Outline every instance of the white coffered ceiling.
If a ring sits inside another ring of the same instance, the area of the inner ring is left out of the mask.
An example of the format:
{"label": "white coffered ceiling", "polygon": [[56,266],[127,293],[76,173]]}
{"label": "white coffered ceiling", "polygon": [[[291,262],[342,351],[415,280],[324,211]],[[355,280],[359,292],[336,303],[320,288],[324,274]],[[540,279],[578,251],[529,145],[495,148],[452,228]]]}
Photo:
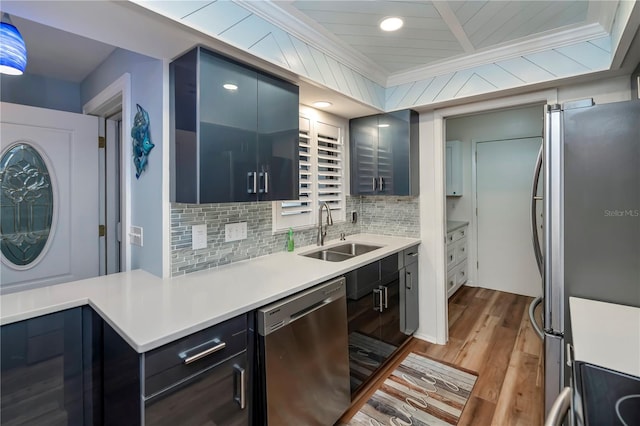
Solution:
{"label": "white coffered ceiling", "polygon": [[[359,70],[366,70],[375,81],[402,80],[401,74],[455,61],[452,67],[456,68],[467,59],[475,63],[487,62],[498,52],[504,57],[511,46],[520,53],[551,48],[606,35],[610,31],[618,1],[569,0],[565,1],[551,0],[457,0],[439,1],[417,0],[354,0],[331,1],[327,0],[282,0],[274,2],[239,1],[238,3],[259,13],[302,38],[322,46],[324,50],[339,54],[341,60],[351,61]],[[399,16],[406,22],[400,30],[390,33],[379,30],[379,21],[388,16]]]}
{"label": "white coffered ceiling", "polygon": [[[601,72],[619,70],[623,61],[634,69],[639,56],[629,46],[640,24],[640,3],[633,0],[578,1],[460,0],[439,1],[345,0],[340,1],[294,0],[167,0],[21,1],[2,0],[0,9],[15,16],[28,44],[38,43],[29,48],[28,72],[79,81],[117,46],[153,57],[171,60],[196,44],[205,45],[299,84],[303,104],[322,99],[334,102],[331,112],[344,116],[364,115],[370,111],[409,108],[427,108],[486,94],[525,89],[559,80],[592,75],[597,79]],[[384,33],[377,28],[380,20],[389,15],[402,16],[406,25],[396,33]],[[47,31],[27,21],[20,22],[20,17],[85,38],[80,41],[58,31]]]}

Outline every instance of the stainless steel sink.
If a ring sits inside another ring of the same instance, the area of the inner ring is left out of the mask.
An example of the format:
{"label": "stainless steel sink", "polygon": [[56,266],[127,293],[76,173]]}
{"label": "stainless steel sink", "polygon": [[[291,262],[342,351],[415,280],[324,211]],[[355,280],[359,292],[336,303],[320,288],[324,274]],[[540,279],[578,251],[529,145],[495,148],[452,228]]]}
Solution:
{"label": "stainless steel sink", "polygon": [[356,243],[347,243],[339,245],[325,248],[324,247],[301,255],[307,257],[333,262],[340,262],[371,251],[379,248],[382,246],[371,245]]}
{"label": "stainless steel sink", "polygon": [[353,256],[357,256],[372,251],[381,247],[382,246],[371,245],[356,243],[348,243],[337,246],[328,248],[326,250],[339,253],[344,253]]}

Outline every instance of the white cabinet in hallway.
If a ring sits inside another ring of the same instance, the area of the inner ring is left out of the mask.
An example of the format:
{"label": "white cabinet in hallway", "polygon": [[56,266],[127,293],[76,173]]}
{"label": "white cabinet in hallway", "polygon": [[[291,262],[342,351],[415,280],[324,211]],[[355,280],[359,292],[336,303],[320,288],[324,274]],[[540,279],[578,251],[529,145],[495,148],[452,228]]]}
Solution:
{"label": "white cabinet in hallway", "polygon": [[467,240],[468,226],[468,222],[448,221],[447,228],[447,295],[449,298],[467,281],[468,273],[468,264],[467,259],[468,245]]}

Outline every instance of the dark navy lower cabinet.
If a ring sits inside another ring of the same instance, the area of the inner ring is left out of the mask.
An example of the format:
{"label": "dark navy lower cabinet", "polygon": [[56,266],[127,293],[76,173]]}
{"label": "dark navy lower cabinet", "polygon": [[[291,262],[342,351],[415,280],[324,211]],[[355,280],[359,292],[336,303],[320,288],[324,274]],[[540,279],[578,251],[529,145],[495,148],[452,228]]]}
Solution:
{"label": "dark navy lower cabinet", "polygon": [[0,327],[0,425],[118,426],[207,425],[245,426],[252,423],[252,415],[253,313],[245,314],[208,328],[143,354],[138,353],[107,323],[87,305],[7,325]]}
{"label": "dark navy lower cabinet", "polygon": [[106,322],[103,329],[104,341],[104,394],[103,405],[105,426],[120,425],[135,426],[139,425],[152,426],[203,425],[247,426],[251,424],[252,394],[250,361],[252,356],[250,340],[253,333],[249,326],[253,314],[245,314],[221,323],[142,354],[135,352]]}
{"label": "dark navy lower cabinet", "polygon": [[84,378],[85,366],[83,359],[83,308],[75,308],[3,326],[0,329],[1,362],[0,367],[0,425],[91,425],[95,424],[92,418],[85,418],[85,409],[92,409],[91,399],[85,407],[85,392],[91,393],[91,389],[85,389],[86,382]]}

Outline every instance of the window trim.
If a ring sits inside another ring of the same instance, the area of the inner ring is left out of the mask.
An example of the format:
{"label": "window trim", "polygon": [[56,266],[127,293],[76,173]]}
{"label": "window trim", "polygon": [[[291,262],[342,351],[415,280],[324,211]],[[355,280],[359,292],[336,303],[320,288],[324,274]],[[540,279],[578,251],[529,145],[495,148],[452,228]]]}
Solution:
{"label": "window trim", "polygon": [[338,132],[337,142],[341,145],[340,156],[341,168],[340,184],[341,188],[340,195],[340,208],[331,211],[335,223],[346,222],[346,198],[348,190],[348,167],[347,138],[348,120],[301,105],[299,116],[302,120],[309,120],[309,131],[311,150],[310,160],[311,170],[311,193],[309,198],[312,209],[305,217],[309,219],[300,224],[292,224],[292,220],[287,221],[286,216],[282,216],[282,203],[288,201],[297,201],[299,200],[274,201],[272,205],[272,234],[286,233],[290,227],[295,230],[311,229],[317,226],[317,206],[319,201],[318,158],[318,131],[319,123],[337,128]]}

